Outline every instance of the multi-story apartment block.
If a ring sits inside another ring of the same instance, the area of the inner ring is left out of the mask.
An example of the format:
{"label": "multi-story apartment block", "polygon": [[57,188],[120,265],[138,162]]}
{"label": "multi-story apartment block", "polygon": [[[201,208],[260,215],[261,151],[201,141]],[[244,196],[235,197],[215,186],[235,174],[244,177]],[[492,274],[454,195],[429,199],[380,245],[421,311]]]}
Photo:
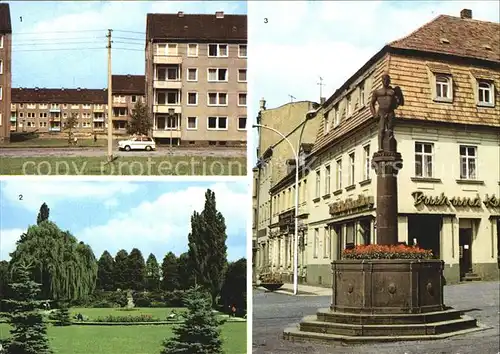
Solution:
{"label": "multi-story apartment block", "polygon": [[9,141],[12,119],[10,114],[11,96],[11,44],[12,42],[11,37],[12,33],[10,13],[9,4],[1,3],[0,6],[0,142]]}
{"label": "multi-story apartment block", "polygon": [[[331,285],[331,261],[338,258],[348,245],[377,243],[376,202],[377,181],[371,167],[371,158],[377,147],[377,125],[369,110],[371,93],[381,87],[381,75],[387,71],[391,77],[393,86],[400,86],[405,97],[405,104],[396,110],[395,136],[403,159],[403,167],[398,176],[398,233],[399,241],[429,249],[445,262],[444,276],[449,284],[475,276],[484,279],[498,279],[500,264],[500,96],[498,89],[500,82],[500,24],[473,20],[471,10],[463,10],[459,17],[441,15],[406,37],[388,44],[378,52],[313,113],[321,120],[314,145],[301,170],[302,191],[298,194],[304,209],[298,215],[306,226],[300,237],[299,252],[302,280],[310,284]],[[293,272],[289,259],[293,254],[293,207],[289,195],[294,185],[294,175],[290,173],[272,186],[269,190],[272,205],[270,235],[260,256],[269,259],[271,271],[289,275]]]}
{"label": "multi-story apartment block", "polygon": [[142,102],[145,104],[145,75],[132,75],[113,75],[112,78],[113,106],[113,115],[112,119],[113,123],[113,130],[114,134],[126,134],[126,130],[127,124],[131,117],[134,107],[137,102]]}
{"label": "multi-story apartment block", "polygon": [[15,130],[19,132],[27,132],[36,131],[42,134],[53,134],[57,135],[63,131],[66,118],[76,115],[78,122],[75,131],[84,134],[100,134],[104,133],[107,126],[107,89],[66,89],[30,88],[12,88],[12,94],[11,117],[15,118]]}
{"label": "multi-story apartment block", "polygon": [[218,11],[215,15],[186,14],[180,12],[176,14],[148,14],[146,34],[146,95],[149,109],[153,118],[153,136],[156,140],[177,145],[246,145],[247,113],[247,15],[228,15]]}

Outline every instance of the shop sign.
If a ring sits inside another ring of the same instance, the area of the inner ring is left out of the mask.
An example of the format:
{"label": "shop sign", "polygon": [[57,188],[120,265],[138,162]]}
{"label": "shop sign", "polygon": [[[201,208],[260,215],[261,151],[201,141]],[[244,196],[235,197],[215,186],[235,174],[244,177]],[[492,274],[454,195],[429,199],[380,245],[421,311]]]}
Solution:
{"label": "shop sign", "polygon": [[374,197],[372,196],[359,195],[357,199],[349,198],[343,201],[336,202],[329,205],[329,211],[331,215],[350,212],[362,208],[367,208],[373,206],[374,202]]}
{"label": "shop sign", "polygon": [[279,215],[279,219],[278,223],[280,227],[290,224],[293,224],[294,214],[295,216],[295,210],[290,210],[288,211],[283,213]]}
{"label": "shop sign", "polygon": [[416,191],[411,194],[414,199],[414,205],[417,206],[421,205],[430,206],[444,206],[465,207],[480,208],[483,204],[487,207],[493,207],[495,208],[500,206],[500,199],[492,195],[491,197],[486,194],[482,201],[479,195],[479,193],[475,198],[454,196],[450,198],[443,193],[438,196],[429,196],[420,191]]}

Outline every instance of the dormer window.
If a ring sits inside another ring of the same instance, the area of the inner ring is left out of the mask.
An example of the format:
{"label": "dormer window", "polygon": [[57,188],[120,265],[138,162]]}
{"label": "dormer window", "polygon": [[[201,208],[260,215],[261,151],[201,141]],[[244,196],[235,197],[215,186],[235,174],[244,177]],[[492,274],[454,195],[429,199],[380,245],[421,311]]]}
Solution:
{"label": "dormer window", "polygon": [[365,83],[364,81],[360,84],[359,91],[359,106],[362,107],[365,105]]}
{"label": "dormer window", "polygon": [[494,88],[492,82],[491,82],[484,80],[479,80],[478,83],[478,105],[489,106],[493,106],[494,104]]}
{"label": "dormer window", "polygon": [[329,112],[327,112],[324,116],[324,133],[325,135],[329,133],[330,129],[329,114]]}
{"label": "dormer window", "polygon": [[349,94],[346,99],[346,114],[348,118],[351,115],[352,111],[352,104],[351,97]]}
{"label": "dormer window", "polygon": [[334,108],[334,127],[337,127],[340,123],[340,115],[338,105]]}
{"label": "dormer window", "polygon": [[438,74],[435,77],[435,99],[439,101],[452,101],[452,87],[451,76],[448,75]]}

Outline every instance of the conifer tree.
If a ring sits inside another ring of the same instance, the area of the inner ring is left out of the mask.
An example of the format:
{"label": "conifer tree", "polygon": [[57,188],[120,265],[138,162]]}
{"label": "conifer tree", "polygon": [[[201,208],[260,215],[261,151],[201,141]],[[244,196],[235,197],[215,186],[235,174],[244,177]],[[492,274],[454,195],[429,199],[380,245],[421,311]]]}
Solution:
{"label": "conifer tree", "polygon": [[40,285],[30,279],[31,271],[31,266],[23,262],[16,265],[14,270],[13,283],[9,284],[12,291],[12,298],[4,301],[8,302],[9,311],[6,315],[8,322],[12,328],[10,331],[11,337],[5,341],[5,349],[7,354],[52,354],[47,336],[47,328],[42,314],[40,310],[44,301],[36,300],[37,296],[40,292]]}
{"label": "conifer tree", "polygon": [[160,354],[186,354],[190,353],[205,354],[219,354],[223,353],[222,346],[221,331],[220,326],[225,322],[218,318],[217,314],[212,311],[210,295],[205,293],[199,286],[187,291],[185,300],[187,311],[184,322],[173,330],[174,335],[163,342],[163,349]]}
{"label": "conifer tree", "polygon": [[56,310],[55,317],[56,322],[55,323],[56,326],[70,326],[72,323],[70,316],[68,304],[65,302],[60,302],[60,307]]}
{"label": "conifer tree", "polygon": [[46,220],[48,220],[50,211],[46,203],[43,203],[40,208],[39,213],[37,217],[37,225]]}

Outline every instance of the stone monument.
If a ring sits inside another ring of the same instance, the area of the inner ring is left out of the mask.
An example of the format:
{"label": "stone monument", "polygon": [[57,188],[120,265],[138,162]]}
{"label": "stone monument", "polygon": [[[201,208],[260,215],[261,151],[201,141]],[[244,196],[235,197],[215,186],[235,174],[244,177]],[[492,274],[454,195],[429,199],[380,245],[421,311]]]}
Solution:
{"label": "stone monument", "polygon": [[[341,259],[332,262],[332,301],[329,309],[321,309],[314,315],[305,317],[299,325],[285,329],[283,338],[291,340],[308,340],[354,342],[416,340],[438,339],[484,329],[485,327],[477,324],[476,320],[444,305],[443,296],[443,273],[444,261],[436,259],[410,259],[399,256],[376,259]],[[379,150],[373,154],[372,165],[377,174],[376,216],[377,228],[376,240],[378,245],[394,246],[398,244],[397,219],[398,213],[397,190],[397,175],[402,166],[401,154],[397,152],[397,143],[394,136],[395,110],[404,103],[402,90],[398,87],[390,87],[390,77],[387,73],[382,76],[382,87],[373,92],[370,107],[373,117],[378,120],[378,138]]]}

